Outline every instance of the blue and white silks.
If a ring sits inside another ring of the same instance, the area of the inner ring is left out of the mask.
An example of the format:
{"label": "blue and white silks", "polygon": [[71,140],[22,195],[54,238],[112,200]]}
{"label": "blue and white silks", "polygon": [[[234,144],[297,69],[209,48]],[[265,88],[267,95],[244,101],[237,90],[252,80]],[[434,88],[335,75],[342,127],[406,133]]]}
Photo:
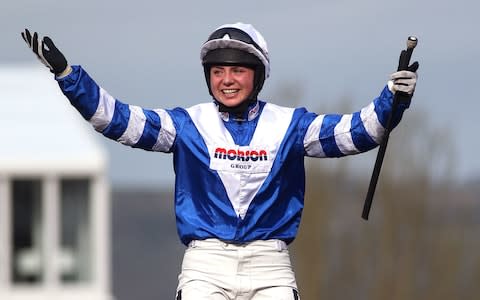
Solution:
{"label": "blue and white silks", "polygon": [[[290,244],[296,236],[304,203],[305,181],[304,157],[338,157],[365,152],[377,146],[384,132],[393,97],[392,93],[385,87],[378,98],[361,110],[352,114],[337,115],[333,114],[319,115],[308,111],[304,108],[288,108],[260,101],[250,108],[248,120],[238,122],[219,112],[214,102],[199,104],[189,108],[159,109],[151,110],[123,103],[107,93],[79,66],[73,66],[73,72],[68,76],[58,80],[59,85],[72,104],[93,127],[107,137],[123,144],[151,151],[173,153],[175,179],[175,205],[178,235],[186,246],[190,241],[214,238],[234,243],[243,243],[255,240],[280,239]],[[400,107],[395,123],[399,122],[405,107]]]}

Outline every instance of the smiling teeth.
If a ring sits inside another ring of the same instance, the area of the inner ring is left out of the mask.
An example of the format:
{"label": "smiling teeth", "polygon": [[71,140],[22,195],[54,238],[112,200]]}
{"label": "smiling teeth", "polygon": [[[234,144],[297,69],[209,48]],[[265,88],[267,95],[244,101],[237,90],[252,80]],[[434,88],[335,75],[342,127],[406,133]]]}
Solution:
{"label": "smiling teeth", "polygon": [[223,90],[223,93],[227,94],[231,94],[236,92],[239,90],[235,89],[231,89],[227,90]]}

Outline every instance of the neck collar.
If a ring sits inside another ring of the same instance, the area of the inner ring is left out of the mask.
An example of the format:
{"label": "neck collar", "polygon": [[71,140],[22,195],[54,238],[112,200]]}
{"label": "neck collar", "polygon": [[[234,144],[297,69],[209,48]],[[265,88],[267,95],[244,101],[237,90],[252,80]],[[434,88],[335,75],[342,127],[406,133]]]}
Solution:
{"label": "neck collar", "polygon": [[224,107],[226,106],[220,105],[222,104],[216,101],[215,102],[218,108],[220,116],[221,117],[223,121],[227,121],[231,120],[236,121],[250,121],[254,119],[258,116],[260,106],[258,101],[250,102],[244,110],[236,112],[237,111],[228,111],[222,110],[222,106]]}

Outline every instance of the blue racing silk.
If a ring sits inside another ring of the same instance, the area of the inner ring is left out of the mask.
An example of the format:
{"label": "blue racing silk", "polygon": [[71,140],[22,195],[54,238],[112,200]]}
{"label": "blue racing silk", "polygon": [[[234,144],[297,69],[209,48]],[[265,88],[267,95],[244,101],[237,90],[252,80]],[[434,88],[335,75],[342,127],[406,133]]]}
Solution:
{"label": "blue racing silk", "polygon": [[[360,153],[373,149],[380,143],[392,106],[393,95],[386,86],[378,97],[360,111],[350,114],[317,114],[302,108],[289,108],[262,101],[258,101],[249,107],[248,117],[240,122],[226,113],[220,113],[215,102],[197,104],[189,108],[159,109],[147,109],[121,102],[103,89],[79,66],[74,66],[71,74],[58,80],[59,86],[71,103],[94,128],[105,136],[126,145],[151,151],[172,153],[175,173],[175,205],[177,229],[181,241],[187,245],[190,241],[214,238],[233,243],[244,243],[256,240],[279,239],[289,243],[295,240],[304,206],[305,180],[304,157],[338,157]],[[406,106],[402,106],[395,117],[394,124],[398,124]]]}

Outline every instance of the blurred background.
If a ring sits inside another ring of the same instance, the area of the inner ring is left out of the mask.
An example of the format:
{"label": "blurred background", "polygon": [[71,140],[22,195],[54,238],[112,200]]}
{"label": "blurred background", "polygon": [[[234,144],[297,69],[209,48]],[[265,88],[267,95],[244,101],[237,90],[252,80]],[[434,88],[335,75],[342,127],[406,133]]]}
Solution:
{"label": "blurred background", "polygon": [[[477,116],[480,109],[475,83],[478,78],[480,45],[478,12],[480,4],[473,0],[382,1],[378,0],[298,1],[145,1],[96,1],[19,0],[0,2],[0,79],[0,155],[0,299],[87,299],[173,299],[184,247],[177,238],[173,208],[173,172],[171,156],[129,148],[104,138],[82,121],[59,92],[52,75],[34,56],[19,35],[24,28],[50,36],[71,64],[81,64],[99,84],[121,101],[149,108],[186,107],[210,100],[199,58],[200,47],[212,31],[221,24],[240,21],[253,24],[267,39],[271,57],[271,74],[259,98],[286,106],[302,106],[319,113],[348,113],[359,110],[377,96],[397,66],[399,54],[410,34],[420,39],[412,57],[420,63],[418,84],[413,102],[399,127],[392,133],[368,223],[360,217],[377,151],[340,159],[307,159],[307,188],[304,213],[298,237],[291,248],[302,299],[477,299],[480,295],[480,244],[478,237],[480,230],[480,161],[477,157],[480,141],[477,136]],[[53,297],[41,296],[41,289],[59,290],[60,294]]]}

